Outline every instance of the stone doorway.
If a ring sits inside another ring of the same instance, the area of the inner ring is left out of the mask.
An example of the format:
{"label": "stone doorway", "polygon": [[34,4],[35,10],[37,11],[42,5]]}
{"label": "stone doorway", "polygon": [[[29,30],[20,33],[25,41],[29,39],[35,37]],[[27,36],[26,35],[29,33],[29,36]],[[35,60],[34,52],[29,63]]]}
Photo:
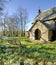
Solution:
{"label": "stone doorway", "polygon": [[56,39],[56,31],[53,30],[52,33],[51,41],[55,41]]}
{"label": "stone doorway", "polygon": [[41,35],[41,31],[38,29],[36,29],[35,32],[35,40],[40,40]]}
{"label": "stone doorway", "polygon": [[49,36],[48,34],[49,40],[50,41],[55,41],[56,39],[56,31],[54,30],[49,30]]}

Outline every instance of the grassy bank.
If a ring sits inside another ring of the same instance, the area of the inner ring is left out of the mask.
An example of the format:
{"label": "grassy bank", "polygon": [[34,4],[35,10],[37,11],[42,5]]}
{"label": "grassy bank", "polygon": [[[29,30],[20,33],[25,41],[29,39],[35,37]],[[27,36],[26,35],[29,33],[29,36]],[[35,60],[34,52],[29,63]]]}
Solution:
{"label": "grassy bank", "polygon": [[[8,43],[8,42],[4,40],[2,44],[0,44],[0,58],[4,63],[4,65],[13,65],[13,63],[19,63],[22,58],[25,62],[25,64],[29,63],[29,65],[35,65],[33,64],[37,61],[35,60],[40,60],[42,62],[44,60],[46,60],[48,62],[56,62],[56,42],[48,43],[46,43],[40,44],[36,42],[36,43],[31,42],[29,39],[30,38],[23,37],[17,38],[19,37],[10,37],[10,39],[20,41],[22,45],[22,48],[19,44],[17,45],[12,43]],[[51,65],[50,63],[49,65]]]}

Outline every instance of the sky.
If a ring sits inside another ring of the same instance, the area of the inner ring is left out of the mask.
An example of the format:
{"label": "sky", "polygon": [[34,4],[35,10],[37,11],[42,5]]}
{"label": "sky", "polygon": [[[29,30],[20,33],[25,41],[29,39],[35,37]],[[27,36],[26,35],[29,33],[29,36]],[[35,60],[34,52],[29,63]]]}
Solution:
{"label": "sky", "polygon": [[7,4],[7,10],[10,15],[14,14],[17,10],[18,8],[23,7],[21,8],[26,8],[28,12],[28,17],[29,21],[28,26],[28,30],[31,26],[31,24],[33,20],[38,13],[38,9],[40,9],[42,11],[52,8],[56,6],[56,0],[13,0]]}

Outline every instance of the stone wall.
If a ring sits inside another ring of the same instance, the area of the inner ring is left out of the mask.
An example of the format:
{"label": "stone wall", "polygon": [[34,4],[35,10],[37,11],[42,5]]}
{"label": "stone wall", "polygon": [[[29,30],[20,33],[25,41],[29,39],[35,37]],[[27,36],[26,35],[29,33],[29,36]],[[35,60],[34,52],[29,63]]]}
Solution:
{"label": "stone wall", "polygon": [[46,25],[43,25],[40,21],[38,22],[37,22],[31,30],[30,33],[30,39],[36,40],[35,39],[35,30],[38,29],[41,31],[41,36],[40,41],[48,41],[48,29],[44,26]]}

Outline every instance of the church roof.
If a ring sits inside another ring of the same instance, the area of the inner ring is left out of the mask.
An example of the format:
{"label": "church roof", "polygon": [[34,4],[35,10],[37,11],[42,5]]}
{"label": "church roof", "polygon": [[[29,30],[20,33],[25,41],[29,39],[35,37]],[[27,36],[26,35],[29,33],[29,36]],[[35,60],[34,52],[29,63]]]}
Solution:
{"label": "church roof", "polygon": [[31,30],[34,25],[35,25],[37,21],[43,21],[41,22],[52,20],[56,20],[56,7],[55,7],[53,8],[52,8],[42,12],[34,18],[32,27],[29,29]]}
{"label": "church roof", "polygon": [[56,7],[52,8],[42,12],[41,14],[40,12],[40,16],[39,14],[35,19],[45,20],[55,18],[56,16]]}

